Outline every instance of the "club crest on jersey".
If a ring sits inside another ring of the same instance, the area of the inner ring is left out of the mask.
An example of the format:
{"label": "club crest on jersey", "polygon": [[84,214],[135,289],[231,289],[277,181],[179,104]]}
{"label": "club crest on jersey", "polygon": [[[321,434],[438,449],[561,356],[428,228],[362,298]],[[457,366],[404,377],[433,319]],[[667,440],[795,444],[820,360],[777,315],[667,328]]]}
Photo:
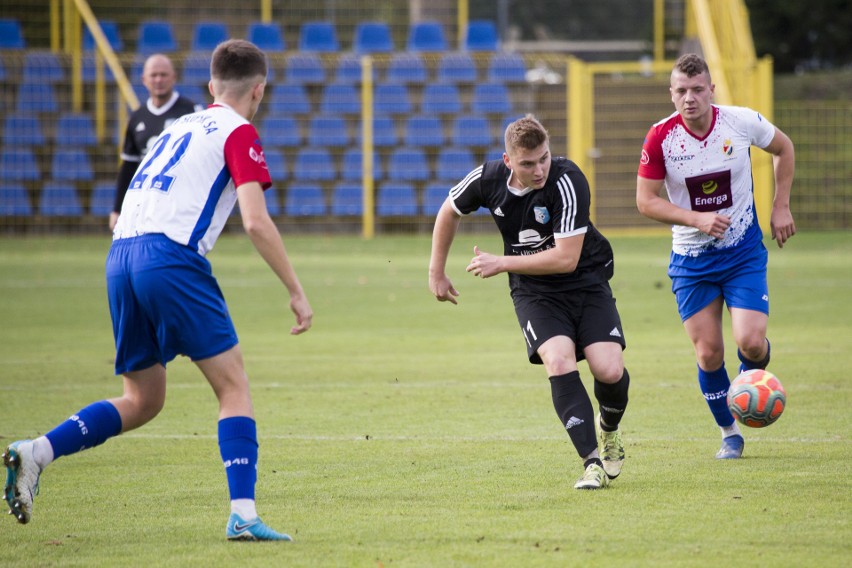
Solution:
{"label": "club crest on jersey", "polygon": [[730,156],[733,154],[734,149],[730,139],[726,139],[723,144],[723,151],[725,155]]}
{"label": "club crest on jersey", "polygon": [[535,219],[538,223],[543,224],[547,223],[550,219],[550,215],[546,207],[533,207]]}

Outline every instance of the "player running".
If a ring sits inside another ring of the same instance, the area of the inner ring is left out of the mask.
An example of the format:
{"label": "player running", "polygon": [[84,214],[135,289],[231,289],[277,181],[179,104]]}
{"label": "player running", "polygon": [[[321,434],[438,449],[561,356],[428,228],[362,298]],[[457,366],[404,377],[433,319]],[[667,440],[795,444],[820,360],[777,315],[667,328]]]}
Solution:
{"label": "player running", "polygon": [[[620,474],[625,455],[619,426],[628,402],[629,375],[623,364],[622,352],[626,344],[618,311],[608,281],[614,273],[612,247],[590,221],[590,193],[586,178],[574,163],[564,158],[551,158],[548,132],[531,114],[509,124],[505,132],[505,152],[502,159],[489,161],[473,170],[451,190],[438,213],[434,227],[428,286],[438,301],[456,303],[459,294],[446,274],[447,257],[462,217],[482,207],[488,208],[505,242],[502,256],[475,249],[467,271],[482,278],[508,272],[510,291],[531,364],[542,364],[549,377],[553,404],[559,418],[583,462],[584,474],[573,486],[577,489],[601,489]],[[586,359],[594,378],[594,390],[600,413],[597,419],[578,370],[577,361]],[[596,422],[600,427],[600,449],[596,434]]]}
{"label": "player running", "polygon": [[106,262],[107,289],[116,345],[115,372],[124,376],[124,395],[90,404],[40,438],[11,443],[3,455],[7,473],[4,498],[20,524],[30,520],[41,471],[54,460],[104,443],[107,439],[139,427],[153,419],[163,408],[166,392],[166,364],[181,353],[192,359],[208,380],[219,402],[218,440],[231,498],[231,514],[226,526],[226,537],[233,540],[291,540],[289,536],[272,530],[259,519],[255,505],[258,446],[252,401],[237,336],[222,294],[206,258],[238,200],[244,227],[255,248],[288,290],[296,323],[289,332],[300,335],[311,327],[313,312],[283,245],[279,231],[267,213],[263,190],[272,185],[259,138],[251,123],[265,92],[267,69],[266,57],[255,45],[243,40],[230,40],[219,45],[212,55],[210,88],[215,102],[206,110],[180,118],[159,137],[131,181]]}
{"label": "player running", "polygon": [[[722,433],[722,444],[715,458],[734,459],[741,457],[745,441],[725,402],[730,382],[724,363],[724,345],[722,327],[723,304],[727,304],[742,370],[767,368],[770,358],[770,344],[766,337],[768,318],[767,256],[754,205],[750,147],[754,145],[773,155],[775,195],[771,216],[771,234],[780,248],[796,232],[789,202],[794,170],[794,148],[790,139],[755,110],[711,104],[714,89],[707,64],[699,55],[687,54],[678,59],[671,73],[671,97],[677,112],[652,126],[645,139],[638,172],[637,201],[639,212],[652,219],[672,225],[673,243],[668,272],[683,325],[692,342],[697,360],[699,386]],[[665,183],[668,201],[659,195]]]}

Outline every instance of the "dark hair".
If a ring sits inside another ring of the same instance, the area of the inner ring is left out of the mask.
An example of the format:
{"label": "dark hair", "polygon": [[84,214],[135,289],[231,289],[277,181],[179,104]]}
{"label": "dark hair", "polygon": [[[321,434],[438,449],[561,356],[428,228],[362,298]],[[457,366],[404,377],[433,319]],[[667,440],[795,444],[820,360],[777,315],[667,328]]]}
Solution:
{"label": "dark hair", "polygon": [[517,148],[532,150],[537,148],[549,140],[549,136],[547,131],[539,121],[531,114],[528,114],[522,118],[516,120],[509,124],[506,129],[504,138],[506,149],[508,153]]}
{"label": "dark hair", "polygon": [[676,62],[673,69],[682,73],[691,78],[702,73],[706,72],[709,79],[710,73],[709,68],[705,60],[697,54],[693,53],[689,53],[681,56]]}
{"label": "dark hair", "polygon": [[259,76],[265,78],[267,74],[267,62],[265,54],[255,45],[248,41],[240,39],[232,39],[221,43],[214,50],[211,60],[211,78],[223,81],[239,81],[251,79]]}

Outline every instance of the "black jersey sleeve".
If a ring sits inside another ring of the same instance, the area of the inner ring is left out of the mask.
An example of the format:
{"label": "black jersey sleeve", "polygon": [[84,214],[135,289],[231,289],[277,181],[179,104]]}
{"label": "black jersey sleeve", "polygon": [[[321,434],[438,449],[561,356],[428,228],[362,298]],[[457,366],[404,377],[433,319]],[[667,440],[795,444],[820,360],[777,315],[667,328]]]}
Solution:
{"label": "black jersey sleeve", "polygon": [[475,211],[485,204],[482,192],[482,178],[483,166],[480,165],[469,173],[468,175],[451,189],[449,194],[454,209],[460,214],[467,215]]}
{"label": "black jersey sleeve", "polygon": [[559,164],[560,170],[556,178],[552,222],[554,237],[562,238],[585,233],[588,229],[590,222],[590,190],[586,177],[573,163],[566,160],[565,164]]}

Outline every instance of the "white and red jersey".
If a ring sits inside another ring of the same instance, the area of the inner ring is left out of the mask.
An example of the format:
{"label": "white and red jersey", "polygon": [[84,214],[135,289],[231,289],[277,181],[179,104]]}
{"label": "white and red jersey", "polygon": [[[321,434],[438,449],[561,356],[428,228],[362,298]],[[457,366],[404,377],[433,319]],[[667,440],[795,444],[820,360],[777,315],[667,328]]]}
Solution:
{"label": "white and red jersey", "polygon": [[114,240],[154,233],[165,234],[169,239],[192,248],[204,256],[211,250],[233,209],[236,199],[236,187],[256,180],[264,190],[272,184],[257,130],[245,119],[225,104],[214,104],[205,110],[180,117],[160,135],[137,170],[129,186],[113,236]]}
{"label": "white and red jersey", "polygon": [[758,230],[754,203],[750,148],[753,144],[762,149],[771,143],[775,133],[775,127],[757,112],[749,108],[713,105],[712,125],[706,135],[700,138],[690,132],[677,112],[652,126],[644,141],[638,175],[648,179],[664,179],[669,199],[673,204],[688,210],[717,212],[730,218],[732,223],[722,239],[716,239],[693,227],[673,225],[673,252],[686,256],[697,256],[706,251],[724,249],[738,245]]}

